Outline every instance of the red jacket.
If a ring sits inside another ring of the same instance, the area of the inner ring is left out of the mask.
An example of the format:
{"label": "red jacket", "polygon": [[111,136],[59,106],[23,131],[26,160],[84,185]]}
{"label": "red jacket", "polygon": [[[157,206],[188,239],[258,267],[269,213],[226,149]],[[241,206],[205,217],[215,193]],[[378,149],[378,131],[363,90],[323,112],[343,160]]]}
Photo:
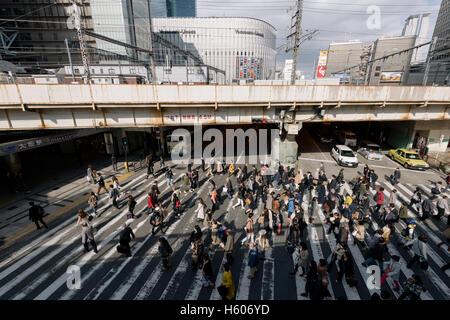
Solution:
{"label": "red jacket", "polygon": [[154,208],[155,205],[154,200],[151,196],[148,196],[148,200],[147,204],[148,208]]}
{"label": "red jacket", "polygon": [[375,203],[379,204],[383,204],[384,202],[384,193],[380,191],[377,191],[378,197],[378,201]]}

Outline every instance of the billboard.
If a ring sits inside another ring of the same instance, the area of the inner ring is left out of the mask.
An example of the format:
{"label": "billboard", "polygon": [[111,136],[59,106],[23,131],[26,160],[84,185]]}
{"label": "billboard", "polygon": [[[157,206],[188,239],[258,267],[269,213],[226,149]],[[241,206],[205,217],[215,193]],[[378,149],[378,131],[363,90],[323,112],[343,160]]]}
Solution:
{"label": "billboard", "polygon": [[338,78],[340,79],[340,83],[346,82],[350,82],[350,74],[348,73],[340,73],[336,74],[332,74],[332,77]]}
{"label": "billboard", "polygon": [[325,73],[327,60],[328,52],[327,50],[321,50],[320,53],[318,61],[318,65],[316,74],[316,78],[320,78],[325,77]]}
{"label": "billboard", "polygon": [[402,78],[403,72],[381,72],[381,75],[380,82],[400,82]]}
{"label": "billboard", "polygon": [[245,79],[260,80],[262,71],[262,59],[258,58],[242,57],[236,57],[236,79]]}

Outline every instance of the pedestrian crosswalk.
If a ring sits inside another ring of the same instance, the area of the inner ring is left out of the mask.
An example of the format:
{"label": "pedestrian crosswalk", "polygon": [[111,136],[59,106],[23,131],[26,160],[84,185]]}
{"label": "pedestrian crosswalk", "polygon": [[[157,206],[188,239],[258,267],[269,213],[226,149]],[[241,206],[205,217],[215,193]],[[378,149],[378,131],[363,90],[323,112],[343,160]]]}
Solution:
{"label": "pedestrian crosswalk", "polygon": [[[208,180],[212,178],[218,188],[225,184],[225,175],[206,178],[201,172],[199,187],[194,192],[182,193],[181,199],[186,211],[177,220],[174,215],[171,202],[172,188],[168,185],[163,173],[154,179],[145,179],[145,173],[138,173],[123,183],[121,200],[124,204],[126,195],[131,194],[136,198],[136,219],[127,219],[128,208],[125,203],[119,210],[112,206],[106,193],[99,198],[98,215],[92,222],[97,229],[96,237],[99,253],[84,252],[80,239],[80,227],[75,225],[77,212],[70,218],[55,225],[46,233],[35,237],[29,244],[24,245],[0,263],[0,299],[68,300],[73,299],[95,300],[100,299],[120,300],[125,299],[143,300],[147,299],[176,300],[221,300],[216,288],[221,284],[223,272],[222,266],[226,260],[225,254],[220,247],[210,253],[215,282],[215,288],[202,287],[202,270],[192,270],[189,235],[196,223],[195,202],[199,197],[209,204]],[[272,244],[265,254],[265,259],[259,262],[259,271],[253,279],[249,279],[248,246],[240,246],[247,217],[241,207],[233,208],[237,201],[236,196],[229,198],[222,194],[219,209],[214,213],[214,217],[233,225],[235,242],[232,270],[236,288],[236,300],[260,299],[265,300],[277,300],[283,290],[289,290],[281,296],[297,300],[308,299],[300,295],[305,291],[306,279],[299,276],[299,271],[294,277],[288,274],[294,269],[294,262],[285,249],[288,226],[284,224],[282,234],[273,236]],[[415,273],[420,274],[428,290],[421,297],[426,300],[441,299],[450,299],[450,284],[449,271],[443,272],[440,268],[450,262],[449,252],[446,244],[438,246],[445,238],[442,233],[447,225],[442,221],[427,221],[418,223],[418,232],[428,235],[429,269],[424,271],[415,266],[410,270],[406,265],[413,255],[402,247],[402,237],[400,233],[405,224],[401,220],[392,232],[388,250],[390,255],[397,254],[401,259],[401,283]],[[332,266],[328,288],[333,299],[366,300],[375,292],[381,292],[379,287],[370,285],[372,276],[361,264],[365,261],[366,250],[349,235],[348,245],[358,281],[358,286],[350,287],[346,280],[336,282],[337,266]],[[336,244],[335,234],[327,232],[329,227],[322,209],[318,205],[312,223],[307,223],[306,241],[312,260],[328,259]],[[147,195],[154,180],[157,180],[161,193],[159,197],[170,213],[167,217],[168,227],[164,234],[152,234],[148,216],[145,212]],[[388,197],[393,189],[397,190],[396,206],[402,199],[408,203],[417,185],[423,190],[425,198],[431,196],[431,190],[426,184],[416,185],[398,183],[394,186],[388,181],[381,179],[376,185],[385,187],[385,193]],[[121,223],[129,224],[136,235],[135,241],[131,243],[132,257],[127,258],[116,252]],[[171,260],[172,266],[168,271],[162,270],[162,263],[158,251],[158,238],[165,235],[174,250]],[[68,289],[67,282],[69,275],[66,271],[69,266],[76,266],[80,268],[81,289]],[[367,226],[365,243],[383,224],[375,218]],[[186,168],[173,166],[176,189],[183,185],[182,176]],[[399,293],[394,291],[394,284],[388,279],[384,287],[394,296],[398,297]],[[205,250],[211,241],[210,230],[204,230]],[[419,221],[419,214],[413,210],[409,210],[409,218]],[[351,186],[344,182],[343,193],[351,193]],[[255,222],[264,205],[259,201]],[[308,213],[308,200],[306,196],[302,205]],[[232,183],[236,188],[236,178],[232,176]],[[286,260],[278,259],[283,254]],[[283,212],[286,223],[287,214]],[[70,195],[70,190],[63,190]],[[87,204],[83,209],[88,210]]]}

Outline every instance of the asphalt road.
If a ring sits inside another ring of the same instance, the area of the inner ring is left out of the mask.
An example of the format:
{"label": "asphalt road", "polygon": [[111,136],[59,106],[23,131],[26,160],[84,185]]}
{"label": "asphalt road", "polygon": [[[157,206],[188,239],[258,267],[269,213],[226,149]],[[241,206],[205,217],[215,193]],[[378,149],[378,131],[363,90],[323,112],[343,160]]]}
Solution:
{"label": "asphalt road", "polygon": [[[220,298],[216,289],[201,288],[201,270],[194,271],[190,269],[191,253],[189,246],[189,236],[196,222],[194,211],[197,198],[202,198],[210,208],[207,179],[200,169],[200,187],[194,192],[183,194],[182,201],[186,209],[181,219],[169,218],[169,227],[165,235],[173,248],[172,268],[167,271],[161,271],[161,260],[157,251],[157,241],[161,234],[152,235],[148,218],[144,212],[146,205],[146,196],[154,179],[145,180],[145,171],[140,171],[122,182],[121,210],[111,207],[105,193],[101,194],[100,217],[93,219],[97,230],[96,237],[99,253],[84,253],[81,242],[80,227],[76,225],[76,208],[50,223],[51,230],[36,230],[26,236],[26,241],[19,241],[5,249],[0,249],[0,299],[139,299],[212,300]],[[248,247],[240,245],[246,216],[241,208],[231,208],[237,201],[236,197],[229,199],[222,194],[223,201],[213,217],[225,221],[236,230],[234,254],[235,260],[232,266],[232,273],[236,286],[237,300],[286,300],[307,299],[299,296],[304,290],[305,280],[298,275],[292,276],[288,273],[293,270],[293,260],[285,248],[287,226],[283,226],[282,234],[273,238],[271,249],[266,254],[266,259],[260,262],[259,271],[253,280],[248,279],[249,268],[247,264]],[[390,253],[402,256],[401,281],[415,272],[421,276],[428,291],[422,295],[422,300],[450,299],[450,271],[442,272],[440,267],[450,262],[447,244],[437,248],[437,243],[444,240],[442,233],[446,226],[446,218],[438,221],[419,222],[418,233],[426,233],[429,238],[429,270],[423,271],[416,266],[411,269],[406,268],[406,262],[412,258],[411,253],[402,249],[399,233],[403,226],[397,225],[388,248]],[[332,269],[329,289],[334,298],[343,298],[355,300],[365,300],[380,289],[371,289],[367,286],[368,272],[362,265],[364,250],[350,239],[349,246],[359,284],[351,289],[344,280],[342,284],[336,282],[336,268]],[[327,146],[318,144],[308,135],[302,141],[301,167],[303,171],[314,171],[323,160],[328,178],[340,170],[330,155]],[[324,234],[328,227],[323,222],[323,213],[318,209],[313,224],[309,224],[306,240],[312,259],[327,258],[335,246],[334,236]],[[136,241],[132,242],[132,258],[127,258],[117,253],[119,225],[126,221],[127,207],[125,197],[132,193],[138,203],[134,212],[140,214],[137,219],[129,221],[136,235]],[[442,178],[433,171],[421,172],[402,170],[401,183],[396,186],[399,196],[409,200],[416,186],[421,187],[426,196],[430,196],[430,184]],[[387,158],[379,162],[365,160],[358,156],[361,163],[368,162],[376,171],[379,177],[379,185],[385,187],[387,194],[394,188],[386,179],[397,165]],[[220,248],[211,253],[214,274],[217,278],[216,287],[220,282],[224,255]],[[78,266],[80,270],[81,289],[68,289],[67,280],[70,275],[66,272],[69,266]],[[171,213],[172,207],[170,202],[171,192],[163,175],[159,175],[158,180],[164,205]],[[363,170],[361,166],[355,169],[345,168],[345,178],[347,182]],[[366,241],[381,225],[375,220],[367,226]],[[73,189],[74,194],[81,195],[80,188],[87,191],[91,188],[87,182],[80,182],[77,189]],[[212,178],[218,188],[224,186],[226,175]],[[172,167],[176,179],[185,171],[185,166]],[[207,247],[211,242],[210,231],[205,231],[203,238]],[[399,295],[392,291],[393,284],[388,281],[382,286],[394,295]],[[410,210],[411,217],[418,221],[416,212]],[[64,196],[70,198],[72,190],[67,190]],[[232,177],[232,183],[236,188],[236,178]],[[262,206],[260,202],[255,222]],[[346,182],[345,191],[351,189]],[[79,206],[87,210],[87,204]],[[176,186],[182,185],[178,178]],[[8,214],[4,210],[0,215]],[[288,217],[284,213],[285,223]]]}

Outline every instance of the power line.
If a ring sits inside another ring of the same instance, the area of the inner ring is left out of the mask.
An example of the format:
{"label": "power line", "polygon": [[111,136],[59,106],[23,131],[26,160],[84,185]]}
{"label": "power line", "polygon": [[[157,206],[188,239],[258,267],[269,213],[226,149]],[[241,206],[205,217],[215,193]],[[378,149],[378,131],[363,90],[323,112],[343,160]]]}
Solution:
{"label": "power line", "polygon": [[[375,5],[381,7],[401,6],[402,7],[426,7],[435,6],[439,7],[439,5],[426,5],[404,4],[380,4],[372,3],[368,4],[348,3],[340,3],[324,2],[308,1],[304,1],[304,3],[308,3],[324,5],[337,5],[342,6],[340,5],[357,6],[364,6],[366,7],[370,5]],[[289,3],[293,5],[295,5],[294,1],[283,0],[280,0],[276,1],[272,1],[275,3]],[[214,4],[218,2],[210,1],[198,1],[198,4],[205,3],[209,3]],[[228,4],[242,4],[242,2],[238,1],[227,1]],[[263,3],[257,2],[248,2],[245,4],[261,4]]]}

